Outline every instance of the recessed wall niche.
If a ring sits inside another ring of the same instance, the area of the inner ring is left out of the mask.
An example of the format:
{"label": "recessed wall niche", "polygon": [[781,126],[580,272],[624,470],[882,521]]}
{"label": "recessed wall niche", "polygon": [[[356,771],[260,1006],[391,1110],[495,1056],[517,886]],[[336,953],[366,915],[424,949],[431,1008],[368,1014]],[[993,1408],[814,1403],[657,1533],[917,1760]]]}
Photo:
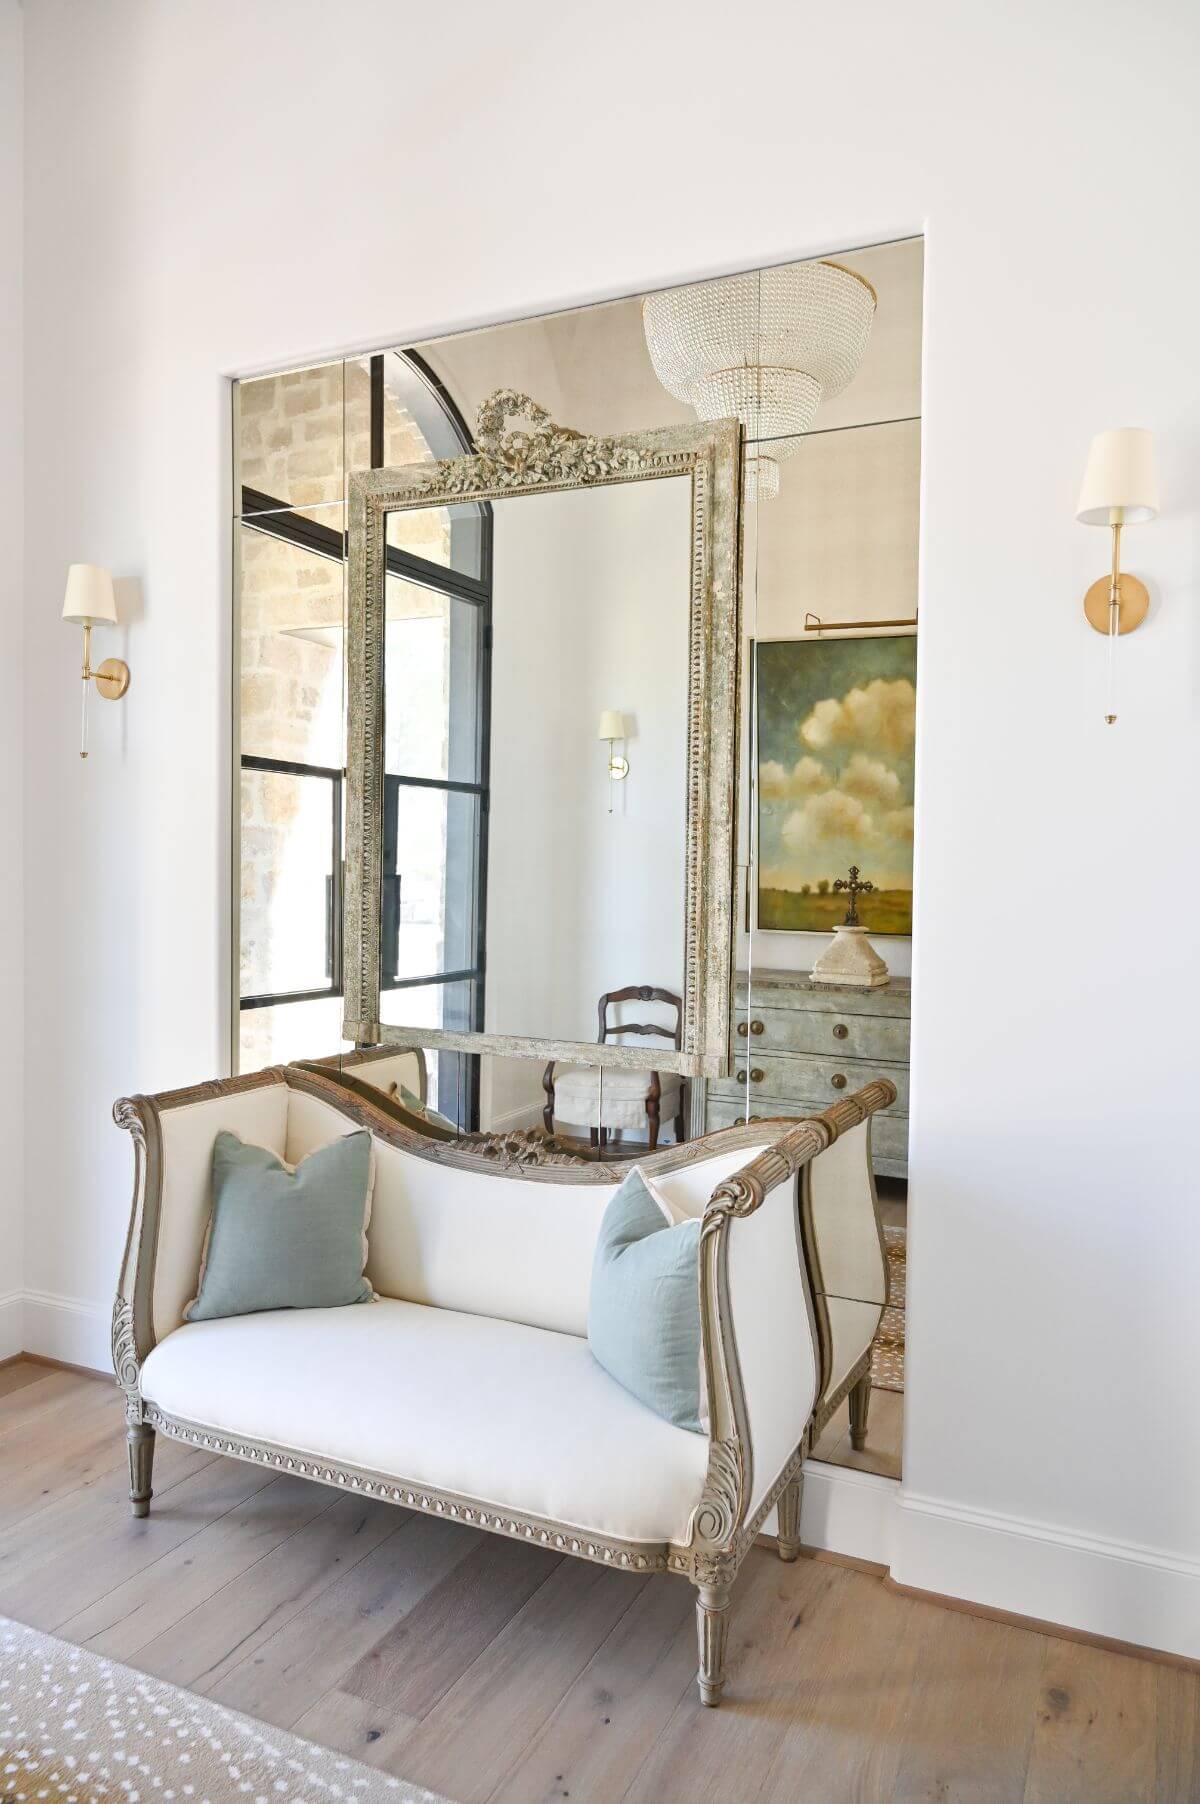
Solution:
{"label": "recessed wall niche", "polygon": [[[696,415],[659,382],[647,347],[640,295],[235,384],[236,706],[235,1062],[242,1071],[280,1060],[348,1055],[342,1035],[347,485],[352,472],[462,455],[472,449],[479,405],[499,388],[534,397],[557,422],[590,433],[618,436],[693,422]],[[894,980],[878,1028],[832,1019],[817,1025],[848,1036],[814,1051],[811,1022],[781,1008],[828,941],[828,934],[762,930],[757,920],[759,800],[753,672],[757,644],[875,637],[871,622],[915,621],[919,516],[922,244],[916,239],[833,254],[873,287],[878,299],[865,354],[845,390],[820,404],[805,435],[769,448],[779,467],[777,496],[747,495],[743,516],[741,729],[736,821],[737,1027],[728,1079],[683,1085],[680,1130],[690,1136],[737,1121],[812,1112],[879,1068],[898,1079],[899,1102],[876,1126],[877,1167],[890,1254],[902,1251],[907,1131],[907,938],[879,939]],[[489,812],[485,756],[467,771],[448,743],[463,684],[463,620],[483,621],[468,610],[492,598],[493,576],[468,510],[436,509],[392,519],[387,632],[403,650],[403,720],[389,723],[387,766],[395,785],[385,881],[395,880],[396,980],[414,988],[389,995],[383,1019],[439,1023],[483,1017],[485,994],[523,1022],[545,986],[538,945],[549,913],[528,893],[514,911],[511,892],[525,869],[511,794],[505,798],[503,844],[485,845]],[[544,1062],[432,1050],[406,1075],[451,1134],[539,1129],[546,1103]],[[680,774],[648,728],[646,695],[629,702],[611,673],[577,713],[626,710],[630,779],[612,784],[591,717],[578,771],[594,756],[597,819],[583,844],[599,858],[633,828],[650,785],[662,801]],[[822,1457],[898,1472],[903,1317],[891,1315],[866,1450],[853,1448],[845,1419],[828,1424]],[[580,1007],[594,1020],[599,991],[632,984],[678,985],[676,971],[631,969],[597,936],[580,954]],[[529,650],[506,641],[497,665],[537,673],[572,656],[543,623]],[[446,880],[448,850],[459,873],[474,872],[470,907],[486,916],[486,951],[473,952],[462,909]],[[872,779],[884,799],[895,773],[858,764],[849,779],[827,755],[824,779],[835,799]],[[874,800],[858,796],[864,875],[879,852]],[[780,1030],[782,1045],[749,1031],[755,1019]],[[803,720],[795,721],[796,763],[804,761]],[[632,1131],[599,1150],[613,1157]],[[511,695],[496,714],[512,724]],[[903,1261],[891,1258],[898,1297]],[[531,789],[530,808],[553,804]]]}

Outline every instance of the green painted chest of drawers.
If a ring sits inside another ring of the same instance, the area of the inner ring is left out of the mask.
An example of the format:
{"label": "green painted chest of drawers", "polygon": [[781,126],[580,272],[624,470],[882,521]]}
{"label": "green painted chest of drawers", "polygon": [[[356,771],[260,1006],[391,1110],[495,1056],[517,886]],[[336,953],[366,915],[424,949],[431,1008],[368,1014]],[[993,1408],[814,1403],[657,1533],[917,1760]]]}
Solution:
{"label": "green painted chest of drawers", "polygon": [[728,1078],[707,1083],[704,1128],[711,1131],[745,1120],[811,1114],[880,1075],[891,1079],[897,1089],[897,1102],[874,1118],[872,1140],[876,1171],[886,1176],[907,1177],[910,1007],[909,980],[893,978],[887,987],[875,990],[814,987],[807,972],[765,970],[737,976],[734,1015],[734,1073]]}

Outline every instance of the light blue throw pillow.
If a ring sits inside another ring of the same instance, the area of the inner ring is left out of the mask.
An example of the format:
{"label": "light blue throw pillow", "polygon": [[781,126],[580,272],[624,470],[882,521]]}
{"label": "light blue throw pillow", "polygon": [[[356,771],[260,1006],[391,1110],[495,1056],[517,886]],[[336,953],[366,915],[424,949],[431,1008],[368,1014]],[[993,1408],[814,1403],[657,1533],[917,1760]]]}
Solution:
{"label": "light blue throw pillow", "polygon": [[638,1169],[628,1173],[605,1209],[595,1250],[588,1311],[588,1343],[595,1358],[618,1383],[668,1422],[700,1434],[700,1387],[699,1220],[670,1225]]}
{"label": "light blue throw pillow", "polygon": [[368,1131],[358,1130],[314,1151],[293,1169],[268,1150],[222,1130],[215,1139],[212,1167],[212,1212],[198,1296],[184,1313],[191,1322],[277,1309],[331,1307],[373,1300],[373,1290],[364,1275],[372,1145]]}
{"label": "light blue throw pillow", "polygon": [[423,1121],[448,1131],[453,1134],[458,1134],[455,1124],[447,1117],[421,1101],[419,1097],[406,1086],[398,1082],[392,1082],[388,1094],[410,1113],[418,1117]]}

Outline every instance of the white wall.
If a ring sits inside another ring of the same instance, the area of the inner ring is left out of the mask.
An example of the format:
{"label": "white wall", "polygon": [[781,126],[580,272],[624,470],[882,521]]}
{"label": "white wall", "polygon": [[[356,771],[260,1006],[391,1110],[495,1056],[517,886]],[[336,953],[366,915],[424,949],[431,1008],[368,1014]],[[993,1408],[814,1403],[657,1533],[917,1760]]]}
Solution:
{"label": "white wall", "polygon": [[4,852],[0,862],[0,1142],[6,1149],[0,1185],[0,1360],[22,1348],[23,1234],[23,1034],[21,773],[23,700],[20,679],[24,603],[22,557],[23,513],[21,453],[22,343],[22,12],[18,0],[0,0],[0,547],[0,643],[10,674],[0,701],[0,818],[3,822]]}
{"label": "white wall", "polygon": [[[130,1152],[106,1121],[114,1093],[187,1081],[222,1068],[228,703],[228,373],[921,230],[927,232],[910,1375],[904,1484],[892,1559],[900,1579],[1200,1655],[1200,1439],[1191,1430],[1189,1375],[1200,1365],[1192,1005],[1185,903],[1200,875],[1191,779],[1199,751],[1195,344],[1200,258],[1194,232],[1196,25],[1192,1],[1042,0],[983,10],[944,0],[818,12],[768,0],[743,22],[716,0],[681,9],[614,0],[598,33],[590,16],[541,3],[406,13],[404,63],[422,76],[398,89],[394,10],[382,0],[244,6],[223,0],[90,6],[35,0],[28,7],[26,848],[29,1136],[38,1153],[29,1195],[29,1287],[94,1304],[101,1343],[130,1187]],[[1128,534],[1128,558],[1155,596],[1150,624],[1123,648],[1122,720],[1101,722],[1102,649],[1078,605],[1107,548],[1071,514],[1089,433],[1122,422],[1156,430],[1165,480],[1162,521]],[[75,757],[75,645],[56,618],[64,565],[75,556],[143,580],[144,613],[103,650],[128,650],[130,696],[97,724],[88,768]],[[93,1317],[30,1311],[47,1348]]]}

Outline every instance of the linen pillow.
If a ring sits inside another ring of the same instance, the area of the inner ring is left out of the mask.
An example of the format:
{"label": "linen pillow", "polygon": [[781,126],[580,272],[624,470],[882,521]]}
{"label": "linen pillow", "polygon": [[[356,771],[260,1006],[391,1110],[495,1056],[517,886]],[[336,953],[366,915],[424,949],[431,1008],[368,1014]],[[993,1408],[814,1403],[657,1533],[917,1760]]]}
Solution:
{"label": "linen pillow", "polygon": [[691,1218],[675,1224],[638,1167],[629,1171],[604,1211],[594,1256],[587,1323],[589,1346],[594,1357],[617,1382],[667,1421],[695,1433],[702,1433],[700,1384],[699,1221]]}
{"label": "linen pillow", "polygon": [[191,1322],[277,1309],[331,1307],[373,1300],[373,1290],[364,1275],[372,1177],[371,1134],[360,1129],[317,1149],[293,1168],[266,1148],[242,1142],[236,1134],[222,1130],[215,1139],[212,1168],[212,1205],[198,1294],[184,1313]]}

